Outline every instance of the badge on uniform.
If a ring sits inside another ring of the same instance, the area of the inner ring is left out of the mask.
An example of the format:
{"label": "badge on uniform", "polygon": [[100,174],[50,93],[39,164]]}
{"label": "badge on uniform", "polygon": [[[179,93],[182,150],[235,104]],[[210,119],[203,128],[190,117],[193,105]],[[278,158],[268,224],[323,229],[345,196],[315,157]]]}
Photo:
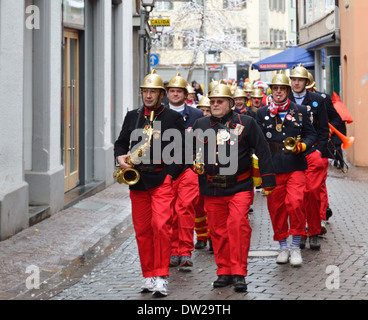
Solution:
{"label": "badge on uniform", "polygon": [[278,132],[282,132],[282,124],[277,124],[276,127],[276,131]]}
{"label": "badge on uniform", "polygon": [[234,133],[239,136],[240,136],[244,129],[244,126],[240,124],[237,124],[234,130]]}
{"label": "badge on uniform", "polygon": [[286,118],[288,121],[292,121],[293,118],[291,114],[288,114],[286,117]]}
{"label": "badge on uniform", "polygon": [[222,129],[218,131],[217,136],[217,145],[224,145],[224,143],[230,139],[230,134],[227,130],[223,129]]}
{"label": "badge on uniform", "polygon": [[298,116],[299,120],[302,121],[303,117],[302,113],[299,113]]}
{"label": "badge on uniform", "polygon": [[313,102],[313,107],[316,108],[319,106],[318,102],[316,101]]}
{"label": "badge on uniform", "polygon": [[153,138],[156,140],[160,139],[160,131],[158,130],[153,130]]}

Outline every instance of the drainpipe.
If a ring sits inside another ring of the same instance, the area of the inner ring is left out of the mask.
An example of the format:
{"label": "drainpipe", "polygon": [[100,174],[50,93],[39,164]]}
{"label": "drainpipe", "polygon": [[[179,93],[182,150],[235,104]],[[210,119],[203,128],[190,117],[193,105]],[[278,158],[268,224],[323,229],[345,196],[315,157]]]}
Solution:
{"label": "drainpipe", "polygon": [[335,39],[336,43],[340,43],[341,39],[340,19],[340,17],[339,1],[335,0],[335,9],[334,13],[335,17]]}

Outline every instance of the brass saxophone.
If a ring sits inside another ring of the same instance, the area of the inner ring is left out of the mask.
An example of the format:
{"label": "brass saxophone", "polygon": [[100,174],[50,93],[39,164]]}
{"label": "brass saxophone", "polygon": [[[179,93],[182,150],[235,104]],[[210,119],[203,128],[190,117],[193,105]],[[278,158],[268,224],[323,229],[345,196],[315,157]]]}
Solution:
{"label": "brass saxophone", "polygon": [[199,148],[198,152],[194,161],[193,162],[193,168],[195,172],[199,175],[203,175],[205,173],[204,164],[202,158],[202,150],[203,149]]}
{"label": "brass saxophone", "polygon": [[146,150],[150,149],[152,139],[153,131],[154,111],[151,111],[150,116],[150,120],[149,125],[147,129],[148,141],[143,144],[126,158],[126,163],[133,166],[132,168],[123,169],[120,167],[117,168],[113,175],[117,182],[121,184],[124,183],[130,186],[134,185],[138,182],[140,178],[140,174],[138,170],[134,169],[134,165],[140,163],[140,159]]}

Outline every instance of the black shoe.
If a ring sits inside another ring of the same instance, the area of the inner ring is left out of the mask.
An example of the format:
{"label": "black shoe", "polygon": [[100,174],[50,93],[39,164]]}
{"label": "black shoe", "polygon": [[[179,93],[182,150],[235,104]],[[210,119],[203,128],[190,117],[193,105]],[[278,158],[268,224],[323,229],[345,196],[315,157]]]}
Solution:
{"label": "black shoe", "polygon": [[169,267],[175,267],[179,266],[180,262],[180,257],[176,255],[177,256],[171,256],[170,260]]}
{"label": "black shoe", "polygon": [[245,281],[245,277],[241,275],[234,275],[233,278],[234,290],[237,292],[246,292],[247,290],[247,285]]}
{"label": "black shoe", "polygon": [[195,245],[195,249],[204,249],[206,246],[207,245],[205,241],[201,240],[198,240]]}
{"label": "black shoe", "polygon": [[319,237],[316,234],[315,236],[311,236],[309,239],[310,247],[310,249],[315,250],[320,250],[321,246]]}
{"label": "black shoe", "polygon": [[327,206],[326,213],[326,220],[330,220],[328,219],[333,215],[332,210],[328,207]]}
{"label": "black shoe", "polygon": [[212,252],[213,254],[213,250],[212,241],[210,237],[209,242],[209,252]]}
{"label": "black shoe", "polygon": [[252,214],[254,212],[253,208],[250,208],[248,212],[248,214]]}
{"label": "black shoe", "polygon": [[299,247],[301,248],[299,249],[305,249],[306,243],[306,238],[301,238]]}
{"label": "black shoe", "polygon": [[230,284],[232,284],[233,279],[231,275],[219,275],[217,280],[214,281],[213,286],[214,288],[218,288],[225,287]]}

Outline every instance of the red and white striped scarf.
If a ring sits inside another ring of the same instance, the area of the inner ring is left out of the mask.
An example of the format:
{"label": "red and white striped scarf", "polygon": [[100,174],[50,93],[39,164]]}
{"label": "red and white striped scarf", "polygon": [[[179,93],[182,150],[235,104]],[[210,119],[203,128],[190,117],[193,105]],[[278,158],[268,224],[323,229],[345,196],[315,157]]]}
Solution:
{"label": "red and white striped scarf", "polygon": [[271,114],[277,115],[278,111],[287,111],[289,107],[291,102],[289,98],[284,102],[282,103],[276,103],[272,98],[268,107],[268,111],[269,110]]}

